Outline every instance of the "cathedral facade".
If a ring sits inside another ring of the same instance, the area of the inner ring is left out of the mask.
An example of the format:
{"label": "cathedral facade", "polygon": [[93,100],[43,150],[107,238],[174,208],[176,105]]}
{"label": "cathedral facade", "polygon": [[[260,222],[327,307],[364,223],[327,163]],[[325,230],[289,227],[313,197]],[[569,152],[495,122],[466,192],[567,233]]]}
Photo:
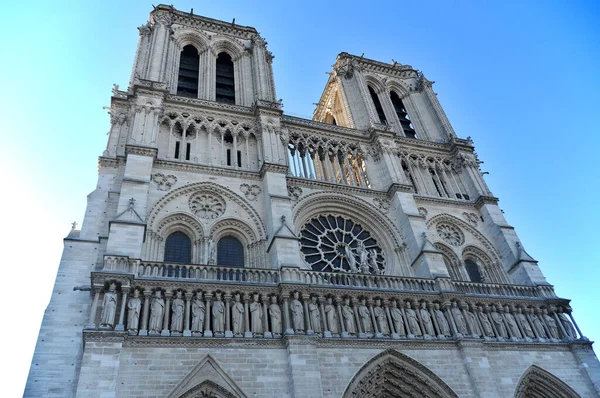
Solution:
{"label": "cathedral facade", "polygon": [[97,188],[90,194],[83,224],[68,235],[51,299],[42,324],[25,391],[26,397],[441,397],[597,397],[600,391],[600,363],[575,321],[568,299],[558,297],[507,221],[482,176],[472,140],[457,137],[425,75],[407,64],[388,64],[340,52],[311,121],[286,115],[275,93],[271,54],[256,29],[182,12],[162,4],[152,11],[149,24],[143,25],[128,89],[113,88],[110,111],[111,128],[106,149],[100,158]]}

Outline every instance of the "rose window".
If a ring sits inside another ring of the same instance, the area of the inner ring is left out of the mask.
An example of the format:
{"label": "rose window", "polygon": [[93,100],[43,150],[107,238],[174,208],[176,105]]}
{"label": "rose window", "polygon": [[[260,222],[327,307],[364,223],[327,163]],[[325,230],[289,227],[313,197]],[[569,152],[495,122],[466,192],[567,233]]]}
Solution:
{"label": "rose window", "polygon": [[307,263],[316,271],[334,271],[358,273],[383,274],[385,263],[382,251],[375,240],[368,231],[364,229],[361,225],[341,216],[327,215],[320,215],[308,221],[304,226],[301,232],[301,250]]}
{"label": "rose window", "polygon": [[221,196],[210,193],[196,193],[189,198],[189,207],[194,214],[200,218],[213,219],[222,215],[225,211],[226,207],[225,200]]}
{"label": "rose window", "polygon": [[455,246],[461,246],[464,242],[464,236],[461,230],[453,225],[444,223],[437,224],[437,233],[440,237],[443,240],[449,244]]}

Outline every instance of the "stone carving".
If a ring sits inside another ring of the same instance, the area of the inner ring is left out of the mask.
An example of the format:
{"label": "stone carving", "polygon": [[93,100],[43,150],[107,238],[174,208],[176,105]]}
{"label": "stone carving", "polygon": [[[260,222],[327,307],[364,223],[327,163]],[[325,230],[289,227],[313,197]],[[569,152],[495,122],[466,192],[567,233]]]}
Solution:
{"label": "stone carving", "polygon": [[234,301],[231,309],[232,329],[234,336],[242,336],[244,333],[244,312],[245,314],[244,306],[240,300],[240,295],[236,294],[234,297]]}
{"label": "stone carving", "polygon": [[130,298],[127,305],[127,328],[130,333],[137,333],[139,326],[139,319],[141,307],[141,300],[139,297],[139,290],[135,288],[133,297]]}
{"label": "stone carving", "polygon": [[225,308],[224,304],[221,299],[221,293],[217,292],[215,295],[215,299],[212,306],[213,330],[216,334],[224,334],[225,312]]}
{"label": "stone carving", "polygon": [[[532,339],[536,337],[531,326],[526,316],[523,312],[522,308],[519,307],[517,310],[517,314],[515,316],[521,327],[525,336]],[[529,309],[525,309],[527,315]]]}
{"label": "stone carving", "polygon": [[470,330],[473,337],[481,337],[482,333],[481,329],[477,320],[476,310],[474,304],[469,304],[465,311],[465,317]]}
{"label": "stone carving", "polygon": [[299,300],[299,293],[295,291],[294,295],[294,299],[290,302],[290,307],[292,315],[293,328],[295,332],[304,332],[305,328],[304,323],[304,312],[302,304]]}
{"label": "stone carving", "polygon": [[299,197],[301,196],[303,192],[301,188],[297,187],[287,186],[287,188],[288,194],[293,201],[298,201]]}
{"label": "stone carving", "polygon": [[557,315],[566,333],[568,337],[573,339],[577,337],[577,334],[572,324],[565,313],[564,314],[563,309],[560,305],[557,309]]}
{"label": "stone carving", "polygon": [[495,336],[495,334],[490,321],[487,315],[483,310],[483,306],[478,306],[477,309],[477,314],[478,316],[483,329],[484,336],[489,337],[491,338]]}
{"label": "stone carving", "polygon": [[156,183],[157,187],[158,190],[163,191],[168,191],[177,181],[177,177],[174,175],[165,175],[161,173],[158,173],[151,176],[154,183]]}
{"label": "stone carving", "polygon": [[172,308],[171,332],[180,333],[183,331],[183,321],[185,304],[182,298],[182,292],[177,290],[176,297],[172,303],[171,310]]}
{"label": "stone carving", "polygon": [[259,294],[253,294],[253,301],[250,303],[249,308],[251,320],[251,330],[253,333],[258,335],[263,333],[263,309],[259,301]]}
{"label": "stone carving", "polygon": [[356,251],[359,259],[359,264],[360,272],[366,274],[372,273],[370,272],[369,261],[369,253],[365,248],[363,242],[359,241],[357,245]]}
{"label": "stone carving", "polygon": [[515,319],[513,315],[510,311],[510,308],[507,304],[504,308],[505,314],[504,312],[504,317],[506,324],[508,327],[508,329],[513,338],[521,338],[522,336],[518,327]]}
{"label": "stone carving", "polygon": [[391,303],[390,313],[395,331],[399,336],[405,336],[406,334],[404,324],[404,317],[401,310],[397,306],[396,300],[393,300]]}
{"label": "stone carving", "polygon": [[431,316],[427,308],[427,304],[424,302],[422,302],[419,311],[424,330],[424,333],[430,336],[435,336],[435,333],[433,324]]}
{"label": "stone carving", "polygon": [[240,191],[245,194],[246,199],[250,200],[251,201],[255,201],[262,192],[262,190],[260,186],[256,185],[250,185],[245,183],[240,185]]}
{"label": "stone carving", "polygon": [[354,311],[350,304],[350,298],[346,298],[341,308],[344,325],[346,332],[350,335],[356,334],[356,331],[354,319]]}
{"label": "stone carving", "polygon": [[191,196],[189,200],[189,206],[191,211],[200,218],[209,219],[214,219],[219,217],[226,211],[226,202],[221,196],[213,193],[199,192]]}
{"label": "stone carving", "polygon": [[205,304],[202,299],[202,292],[197,292],[192,302],[192,320],[191,331],[198,333],[203,331],[203,326],[206,313],[206,308]]}
{"label": "stone carving", "polygon": [[361,299],[358,308],[358,314],[361,322],[362,328],[364,333],[369,334],[373,334],[373,326],[371,321],[371,317],[369,309],[366,305],[366,299]]}
{"label": "stone carving", "polygon": [[535,312],[531,313],[530,315],[532,322],[537,334],[540,338],[546,339],[549,337],[548,336],[544,327],[542,319],[540,319],[540,313],[541,313],[539,309],[536,309]]}
{"label": "stone carving", "polygon": [[439,235],[442,240],[449,244],[453,246],[461,246],[464,242],[464,235],[461,230],[457,227],[453,225],[445,223],[439,223],[436,227],[437,234]]}
{"label": "stone carving", "polygon": [[548,314],[548,310],[547,309],[543,309],[542,313],[542,317],[546,323],[548,328],[549,335],[550,338],[559,339],[558,327],[557,326],[555,319]]}
{"label": "stone carving", "polygon": [[152,21],[156,23],[160,24],[168,28],[171,26],[172,22],[172,17],[170,12],[156,12],[152,17]]}
{"label": "stone carving", "polygon": [[406,302],[406,307],[405,312],[408,323],[409,329],[409,333],[413,335],[418,337],[422,336],[422,333],[416,312],[411,308],[410,302]]}
{"label": "stone carving", "polygon": [[466,221],[467,221],[474,226],[477,226],[479,220],[479,216],[477,214],[473,213],[463,212],[462,214]]}
{"label": "stone carving", "polygon": [[492,312],[491,310],[490,316],[497,332],[499,336],[497,337],[505,338],[509,338],[508,333],[506,327],[504,323],[504,318],[501,314],[497,312],[497,309],[495,305],[492,306]]}
{"label": "stone carving", "polygon": [[451,332],[449,324],[446,318],[443,313],[440,309],[440,305],[436,302],[434,305],[434,313],[439,329],[440,335],[447,337],[451,336]]}
{"label": "stone carving", "polygon": [[378,198],[374,198],[373,201],[376,207],[384,212],[387,212],[389,209],[391,205],[390,201],[386,199]]}
{"label": "stone carving", "polygon": [[208,257],[207,262],[210,266],[216,264],[216,245],[215,240],[211,238],[209,238],[207,243],[208,249]]}
{"label": "stone carving", "polygon": [[117,301],[116,284],[111,283],[107,292],[105,292],[103,302],[103,309],[101,314],[100,325],[102,327],[107,327],[114,328],[114,320],[116,311]]}
{"label": "stone carving", "polygon": [[321,321],[321,317],[317,301],[317,297],[313,296],[310,303],[308,304],[309,316],[311,325],[311,329],[316,333],[322,333]]}
{"label": "stone carving", "polygon": [[376,319],[379,332],[385,336],[388,336],[390,333],[387,317],[385,310],[381,305],[381,300],[377,298],[374,309],[374,314]]}
{"label": "stone carving", "polygon": [[338,317],[336,309],[334,305],[331,297],[329,297],[326,304],[324,308],[325,315],[329,331],[333,334],[339,334],[338,321]]}
{"label": "stone carving", "polygon": [[419,214],[423,217],[426,218],[426,217],[428,213],[427,209],[423,207],[419,207],[418,210]]}
{"label": "stone carving", "polygon": [[163,320],[165,307],[165,303],[160,290],[155,291],[155,297],[153,297],[150,307],[151,312],[149,324],[148,328],[150,333],[156,334],[160,334],[162,327]]}
{"label": "stone carving", "polygon": [[468,335],[468,331],[466,321],[460,309],[457,305],[456,301],[453,301],[452,304],[451,310],[450,310],[454,320],[458,333],[462,334],[464,336]]}
{"label": "stone carving", "polygon": [[282,327],[281,310],[280,306],[277,303],[277,297],[272,295],[271,299],[271,303],[268,310],[271,321],[271,332],[275,335],[281,335],[282,331]]}

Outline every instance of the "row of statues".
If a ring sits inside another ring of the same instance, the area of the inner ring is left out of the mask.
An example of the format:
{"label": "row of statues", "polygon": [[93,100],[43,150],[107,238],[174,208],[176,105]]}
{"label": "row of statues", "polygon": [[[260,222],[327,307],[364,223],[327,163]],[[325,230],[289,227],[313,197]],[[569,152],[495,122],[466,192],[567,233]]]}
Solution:
{"label": "row of statues", "polygon": [[132,335],[255,337],[276,337],[286,334],[315,334],[327,337],[375,337],[441,339],[464,337],[519,341],[553,341],[577,339],[578,335],[573,318],[560,307],[548,309],[496,304],[484,305],[458,301],[432,302],[412,300],[392,300],[343,297],[319,297],[298,292],[280,298],[276,295],[235,293],[231,295],[219,291],[212,293],[184,293],[180,289],[166,296],[162,290],[145,291],[142,298],[140,290],[136,289],[126,302],[126,324],[122,313],[120,322],[115,328],[115,317],[117,309],[116,285],[112,284],[104,294],[99,328],[104,329],[126,330]]}

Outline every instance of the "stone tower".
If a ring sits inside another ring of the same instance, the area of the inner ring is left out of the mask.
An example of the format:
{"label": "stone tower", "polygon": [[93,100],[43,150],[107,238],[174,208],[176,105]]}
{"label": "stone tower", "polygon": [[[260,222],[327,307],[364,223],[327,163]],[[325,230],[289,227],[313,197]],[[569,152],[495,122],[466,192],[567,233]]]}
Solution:
{"label": "stone tower", "polygon": [[271,65],[273,57],[255,29],[182,12],[162,4],[152,11],[149,24],[139,27],[140,38],[128,90],[113,89],[110,112],[111,128],[106,150],[99,159],[98,187],[90,194],[83,225],[68,234],[53,293],[43,321],[25,392],[27,397],[420,397],[594,397],[600,392],[600,363],[575,322],[568,300],[557,295],[502,214],[480,171],[472,140],[458,138],[423,73],[406,64],[387,64],[340,52],[311,121],[286,115],[276,97]]}

